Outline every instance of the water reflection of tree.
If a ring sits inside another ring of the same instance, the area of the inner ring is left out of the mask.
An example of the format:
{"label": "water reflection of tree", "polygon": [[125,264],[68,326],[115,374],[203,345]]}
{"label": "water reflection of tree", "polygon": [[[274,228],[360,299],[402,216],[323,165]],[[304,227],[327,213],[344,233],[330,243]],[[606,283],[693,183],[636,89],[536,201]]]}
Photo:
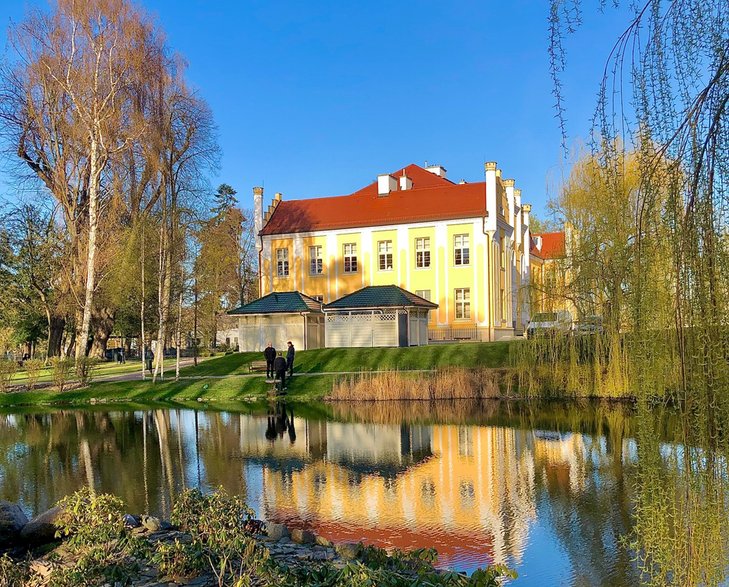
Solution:
{"label": "water reflection of tree", "polygon": [[727,417],[721,405],[698,402],[693,408],[684,412],[679,427],[683,434],[681,442],[667,444],[661,441],[657,431],[661,424],[662,411],[649,407],[646,401],[640,401],[638,413],[638,456],[635,488],[636,516],[634,546],[639,550],[641,567],[645,572],[645,580],[653,585],[720,585],[726,579],[727,547],[729,543],[729,487]]}

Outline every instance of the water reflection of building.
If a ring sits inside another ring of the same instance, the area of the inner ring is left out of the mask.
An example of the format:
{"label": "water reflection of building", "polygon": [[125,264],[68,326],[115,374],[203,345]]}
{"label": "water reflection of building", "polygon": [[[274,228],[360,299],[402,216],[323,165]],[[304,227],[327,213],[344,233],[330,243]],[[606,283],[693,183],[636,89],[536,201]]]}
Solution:
{"label": "water reflection of building", "polygon": [[444,565],[462,557],[482,563],[518,560],[526,544],[530,522],[535,517],[534,468],[530,434],[514,429],[455,426],[400,426],[327,423],[327,456],[289,475],[283,475],[274,468],[263,469],[263,484],[266,516],[294,524],[300,521],[333,540],[363,539],[376,544],[406,548],[437,547]]}

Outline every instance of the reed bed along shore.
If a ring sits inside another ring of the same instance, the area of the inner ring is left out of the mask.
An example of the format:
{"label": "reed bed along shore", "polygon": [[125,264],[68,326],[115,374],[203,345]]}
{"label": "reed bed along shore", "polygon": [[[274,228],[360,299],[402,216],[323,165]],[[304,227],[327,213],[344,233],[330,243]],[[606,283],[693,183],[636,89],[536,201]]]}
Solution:
{"label": "reed bed along shore", "polygon": [[394,370],[382,373],[361,373],[341,377],[334,382],[332,390],[327,399],[334,401],[377,401],[410,400],[422,401],[497,398],[508,396],[512,393],[514,378],[511,370],[482,368],[471,369],[459,368],[448,368],[429,373],[418,372],[414,373]]}

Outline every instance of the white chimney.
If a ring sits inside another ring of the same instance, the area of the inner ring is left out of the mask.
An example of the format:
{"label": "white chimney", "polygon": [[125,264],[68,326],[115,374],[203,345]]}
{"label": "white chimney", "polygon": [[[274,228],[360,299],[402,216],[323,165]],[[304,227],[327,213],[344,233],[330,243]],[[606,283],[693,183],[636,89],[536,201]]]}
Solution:
{"label": "white chimney", "polygon": [[497,162],[487,162],[484,164],[485,178],[486,217],[485,228],[489,232],[494,233],[497,228],[497,201],[496,186]]}
{"label": "white chimney", "polygon": [[402,175],[399,179],[400,190],[408,190],[412,188],[412,183],[413,185],[412,179],[408,177],[405,173],[405,171],[404,170]]}
{"label": "white chimney", "polygon": [[522,240],[522,216],[521,193],[521,189],[514,189],[515,218],[515,223],[514,227],[516,235],[516,241],[517,245],[521,244]]}
{"label": "white chimney", "polygon": [[[254,228],[256,236],[259,234],[263,227],[263,194],[264,188],[257,186],[253,188],[254,200]],[[256,238],[256,245],[260,252],[261,246],[260,239]]]}
{"label": "white chimney", "polygon": [[515,208],[514,195],[514,191],[515,179],[504,179],[502,183],[505,189],[506,193],[508,209],[505,214],[507,220],[510,226],[514,227],[514,216]]}
{"label": "white chimney", "polygon": [[388,194],[393,191],[397,191],[397,179],[391,175],[387,174],[378,175],[378,195],[382,196]]}
{"label": "white chimney", "polygon": [[529,204],[525,204],[522,206],[522,210],[523,222],[526,227],[529,228],[530,224],[529,220],[529,216],[531,211],[531,205]]}
{"label": "white chimney", "polygon": [[443,166],[439,165],[429,165],[431,166],[426,166],[426,170],[445,179],[446,177],[447,171]]}

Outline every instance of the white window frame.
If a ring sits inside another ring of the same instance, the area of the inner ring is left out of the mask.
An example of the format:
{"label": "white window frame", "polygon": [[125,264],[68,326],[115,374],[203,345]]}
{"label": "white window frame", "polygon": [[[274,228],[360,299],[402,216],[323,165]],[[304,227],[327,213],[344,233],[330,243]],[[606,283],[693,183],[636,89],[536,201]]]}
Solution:
{"label": "white window frame", "polygon": [[343,243],[343,267],[344,273],[349,274],[358,273],[357,243]]}
{"label": "white window frame", "polygon": [[394,267],[393,258],[393,240],[383,240],[378,242],[378,271],[393,271]]}
{"label": "white window frame", "polygon": [[456,320],[466,320],[470,319],[470,288],[455,288],[454,293],[454,315]]}
{"label": "white window frame", "polygon": [[416,254],[415,265],[417,269],[426,269],[430,268],[431,264],[430,237],[415,237],[415,248]]}
{"label": "white window frame", "polygon": [[470,240],[468,232],[461,234],[455,234],[453,242],[454,244],[454,258],[453,256],[454,266],[461,267],[470,265]]}
{"label": "white window frame", "polygon": [[277,277],[289,277],[289,271],[288,248],[277,248],[276,251],[277,273]]}
{"label": "white window frame", "polygon": [[323,248],[321,245],[311,245],[309,248],[309,274],[313,276],[319,275],[323,275],[323,256],[322,252]]}

